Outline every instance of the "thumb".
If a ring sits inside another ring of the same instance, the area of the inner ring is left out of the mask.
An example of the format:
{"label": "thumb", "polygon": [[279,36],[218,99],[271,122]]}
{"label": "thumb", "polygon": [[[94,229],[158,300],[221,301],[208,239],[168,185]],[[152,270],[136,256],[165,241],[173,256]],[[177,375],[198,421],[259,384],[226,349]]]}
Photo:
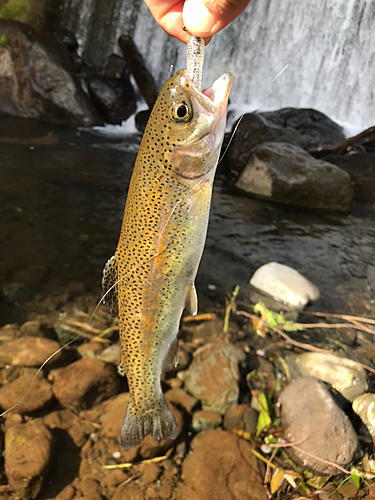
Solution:
{"label": "thumb", "polygon": [[206,37],[215,34],[226,26],[238,16],[246,7],[250,0],[186,0],[183,9],[183,21],[188,31],[196,36]]}

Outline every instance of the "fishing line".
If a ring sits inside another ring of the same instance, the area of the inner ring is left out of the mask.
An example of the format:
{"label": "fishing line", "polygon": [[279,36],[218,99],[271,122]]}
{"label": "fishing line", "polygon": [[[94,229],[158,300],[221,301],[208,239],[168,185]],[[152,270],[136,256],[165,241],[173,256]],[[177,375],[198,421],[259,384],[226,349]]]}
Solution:
{"label": "fishing line", "polygon": [[[45,360],[36,373],[28,389],[20,401],[0,414],[0,418],[20,405],[29,394],[38,376],[47,363],[66,348],[82,337],[81,333],[73,339],[57,350]],[[321,0],[320,4],[316,12],[311,25],[307,33],[298,49],[290,60],[272,80],[267,84],[266,89],[267,89],[280,77],[295,60],[310,36],[320,12],[326,0]],[[115,287],[130,274],[136,271],[141,267],[147,264],[164,253],[166,250],[165,248],[163,251],[151,257],[146,261],[141,263],[116,281],[106,292],[102,297],[96,306],[87,323],[85,328],[82,333],[85,333],[93,318],[101,304],[103,304],[105,298],[112,290]],[[247,111],[256,99],[262,94],[263,90],[256,95],[256,96],[247,106],[245,110],[240,117],[234,129],[224,152],[219,159],[218,164],[220,163],[225,155],[242,120]],[[201,179],[197,184],[188,190],[183,197],[173,208],[161,230],[162,233],[165,229],[175,211],[178,207],[199,185],[205,179]]]}
{"label": "fishing line", "polygon": [[226,147],[224,151],[219,160],[218,164],[222,161],[224,157],[227,152],[237,130],[244,116],[250,107],[262,93],[270,87],[287,69],[294,61],[297,57],[310,36],[313,29],[317,20],[321,10],[326,0],[321,0],[321,1],[309,29],[302,42],[302,43],[289,61],[279,72],[276,76],[272,78],[270,82],[266,85],[265,89],[262,89],[246,107],[244,112],[243,112],[238,120]]}

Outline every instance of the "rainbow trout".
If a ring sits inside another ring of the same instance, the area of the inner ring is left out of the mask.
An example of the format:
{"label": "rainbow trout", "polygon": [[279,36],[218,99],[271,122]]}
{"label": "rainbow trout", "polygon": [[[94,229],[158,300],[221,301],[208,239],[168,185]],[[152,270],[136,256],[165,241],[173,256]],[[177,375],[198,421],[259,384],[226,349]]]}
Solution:
{"label": "rainbow trout", "polygon": [[120,436],[120,443],[124,450],[136,446],[150,433],[154,439],[174,439],[178,434],[177,424],[165,401],[160,382],[161,373],[176,366],[178,353],[177,335],[181,316],[185,307],[191,315],[197,314],[197,298],[194,282],[206,237],[213,180],[224,134],[227,104],[232,78],[229,73],[222,76],[210,87],[202,92],[195,87],[188,73],[181,69],[166,82],[157,99],[145,130],[130,183],[118,246],[115,254],[108,262],[104,271],[103,282],[105,300],[114,315],[118,314],[121,346],[121,362],[118,368],[120,375],[126,374],[129,386],[129,401]]}

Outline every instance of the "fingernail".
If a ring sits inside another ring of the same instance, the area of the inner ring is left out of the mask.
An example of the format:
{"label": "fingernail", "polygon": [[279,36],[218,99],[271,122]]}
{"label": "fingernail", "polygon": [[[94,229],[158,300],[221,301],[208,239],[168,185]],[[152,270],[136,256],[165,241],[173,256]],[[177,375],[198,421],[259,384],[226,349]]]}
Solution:
{"label": "fingernail", "polygon": [[193,33],[198,36],[205,36],[209,35],[212,31],[216,24],[216,20],[207,9],[201,0],[189,0],[185,2],[183,10],[183,21],[185,25],[189,32]]}

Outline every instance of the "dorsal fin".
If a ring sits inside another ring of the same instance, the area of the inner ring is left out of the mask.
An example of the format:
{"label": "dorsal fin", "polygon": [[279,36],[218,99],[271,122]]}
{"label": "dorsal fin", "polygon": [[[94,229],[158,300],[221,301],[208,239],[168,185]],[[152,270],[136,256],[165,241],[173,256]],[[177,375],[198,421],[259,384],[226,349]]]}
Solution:
{"label": "dorsal fin", "polygon": [[115,254],[107,262],[103,271],[102,285],[103,301],[108,307],[113,317],[118,316],[118,308],[117,281],[118,277],[116,254]]}

